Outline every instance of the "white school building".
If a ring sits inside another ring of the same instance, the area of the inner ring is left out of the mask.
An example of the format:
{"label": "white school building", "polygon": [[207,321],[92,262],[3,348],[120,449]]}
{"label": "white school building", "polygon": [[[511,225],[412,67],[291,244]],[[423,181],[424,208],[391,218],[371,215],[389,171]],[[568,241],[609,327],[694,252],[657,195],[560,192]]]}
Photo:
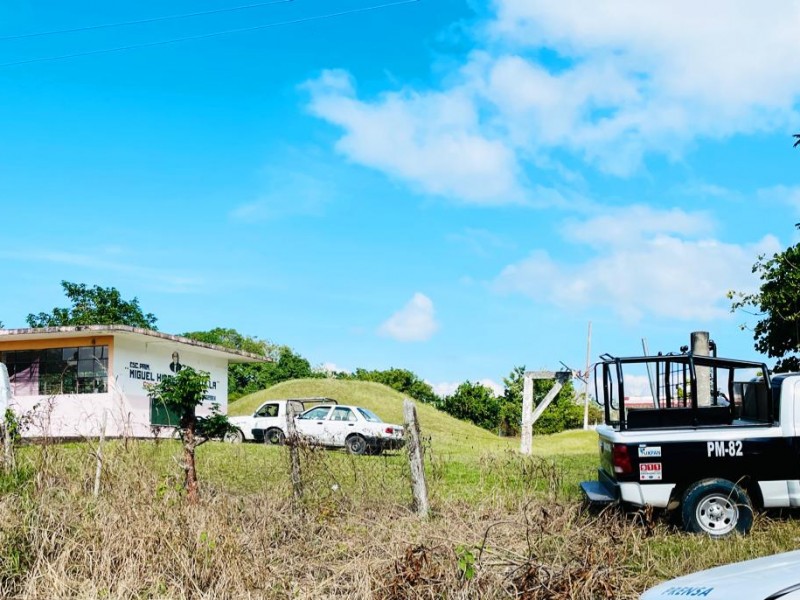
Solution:
{"label": "white school building", "polygon": [[227,370],[230,363],[265,362],[263,357],[156,331],[120,325],[80,326],[0,330],[0,360],[8,370],[11,392],[10,407],[29,424],[22,435],[29,437],[73,438],[99,435],[105,421],[106,436],[150,437],[158,433],[167,434],[165,427],[177,424],[177,416],[148,397],[147,386],[174,374],[186,365],[210,373],[211,382],[204,403],[196,410],[199,415],[208,414],[213,404],[218,404],[223,414],[227,412]]}

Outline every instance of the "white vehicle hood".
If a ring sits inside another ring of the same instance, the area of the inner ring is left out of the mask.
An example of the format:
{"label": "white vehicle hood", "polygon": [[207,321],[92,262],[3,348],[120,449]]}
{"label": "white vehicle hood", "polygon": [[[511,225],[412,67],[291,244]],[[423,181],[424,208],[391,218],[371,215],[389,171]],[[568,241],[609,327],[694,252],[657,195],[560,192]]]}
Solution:
{"label": "white vehicle hood", "polygon": [[800,551],[794,551],[761,558],[722,566],[670,580],[653,588],[641,595],[641,600],[667,600],[671,598],[706,598],[716,600],[800,600]]}
{"label": "white vehicle hood", "polygon": [[247,425],[253,422],[253,416],[228,416],[228,420],[231,424],[239,426],[243,425]]}

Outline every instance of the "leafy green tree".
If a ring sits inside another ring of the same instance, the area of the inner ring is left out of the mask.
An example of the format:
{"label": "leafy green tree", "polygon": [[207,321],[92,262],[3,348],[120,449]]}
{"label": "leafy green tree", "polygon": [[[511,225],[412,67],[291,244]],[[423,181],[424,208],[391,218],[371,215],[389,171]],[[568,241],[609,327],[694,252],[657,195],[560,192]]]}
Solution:
{"label": "leafy green tree", "polygon": [[768,259],[762,255],[753,266],[753,272],[758,274],[761,280],[759,292],[752,294],[729,292],[728,296],[732,301],[732,311],[741,310],[755,313],[760,319],[753,329],[756,350],[770,357],[779,359],[773,368],[777,372],[800,371],[800,358],[797,354],[800,350],[800,244],[796,244]]}
{"label": "leafy green tree", "polygon": [[[215,328],[208,331],[199,331],[183,333],[184,337],[237,350],[244,351],[266,357],[278,358],[277,347],[266,341],[240,333],[236,330],[231,328]],[[228,398],[232,401],[244,395],[263,389],[262,382],[265,377],[263,373],[265,367],[263,363],[242,363],[228,365]]]}
{"label": "leafy green tree", "polygon": [[368,370],[359,368],[353,373],[338,373],[337,378],[377,382],[388,386],[404,394],[424,403],[437,404],[440,400],[430,385],[410,370],[397,368],[392,368],[385,370]]}
{"label": "leafy green tree", "polygon": [[277,350],[277,360],[271,363],[266,363],[261,366],[261,375],[259,381],[262,388],[268,387],[287,380],[303,378],[322,378],[324,375],[312,369],[310,362],[287,346],[279,346]]}
{"label": "leafy green tree", "polygon": [[232,328],[215,328],[208,331],[200,331],[184,333],[185,337],[234,349],[252,353],[272,359],[272,362],[239,364],[230,365],[228,371],[228,380],[229,400],[234,400],[240,397],[269,387],[283,381],[302,378],[319,378],[325,376],[311,368],[309,361],[288,346],[278,345],[243,334]]}
{"label": "leafy green tree", "polygon": [[72,303],[70,308],[55,308],[49,313],[28,314],[26,320],[30,327],[49,327],[87,325],[108,325],[119,324],[156,330],[156,317],[151,313],[143,313],[137,298],[127,301],[122,299],[120,292],[112,287],[104,288],[96,285],[90,288],[85,285],[62,281],[61,285],[67,298]]}
{"label": "leafy green tree", "polygon": [[500,402],[491,389],[479,383],[473,383],[468,380],[459,385],[453,394],[445,397],[440,404],[440,408],[449,414],[463,420],[467,420],[486,429],[495,430],[499,421],[500,409]]}
{"label": "leafy green tree", "polygon": [[195,408],[202,403],[207,393],[210,381],[209,373],[185,366],[173,376],[165,378],[150,388],[148,394],[152,399],[163,404],[168,409],[180,415],[179,426],[183,445],[185,482],[188,502],[193,504],[199,501],[199,486],[196,468],[195,451],[198,445],[211,438],[224,436],[232,428],[227,419],[216,408],[210,417],[197,417]]}

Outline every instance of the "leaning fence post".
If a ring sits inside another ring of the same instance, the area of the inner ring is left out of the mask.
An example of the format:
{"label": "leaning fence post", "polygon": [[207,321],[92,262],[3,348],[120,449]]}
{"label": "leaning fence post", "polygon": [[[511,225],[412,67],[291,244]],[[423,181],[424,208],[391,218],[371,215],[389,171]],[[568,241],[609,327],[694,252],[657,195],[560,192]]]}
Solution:
{"label": "leaning fence post", "polygon": [[405,399],[403,405],[406,443],[410,469],[412,489],[415,510],[420,517],[427,518],[429,511],[428,494],[425,476],[422,449],[420,438],[420,432],[415,405],[411,400]]}
{"label": "leaning fence post", "polygon": [[290,403],[286,403],[286,431],[287,433],[285,441],[289,451],[290,459],[290,472],[293,494],[293,500],[296,507],[299,506],[303,493],[298,438],[294,420],[294,409]]}

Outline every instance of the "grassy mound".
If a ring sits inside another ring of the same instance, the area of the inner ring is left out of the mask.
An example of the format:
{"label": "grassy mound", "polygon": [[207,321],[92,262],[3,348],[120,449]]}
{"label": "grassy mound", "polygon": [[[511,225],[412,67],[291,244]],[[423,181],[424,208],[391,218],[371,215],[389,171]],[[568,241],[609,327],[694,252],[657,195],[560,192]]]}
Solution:
{"label": "grassy mound", "polygon": [[[228,411],[230,416],[248,415],[253,413],[258,406],[267,400],[287,398],[316,397],[331,397],[339,403],[361,406],[373,411],[385,422],[403,424],[402,404],[405,396],[393,389],[380,383],[359,381],[328,379],[299,379],[280,383],[267,389],[243,397],[229,404]],[[455,418],[428,405],[417,402],[417,409],[422,435],[430,438],[433,452],[454,457],[517,448],[518,440],[511,438],[502,438],[482,428]]]}

